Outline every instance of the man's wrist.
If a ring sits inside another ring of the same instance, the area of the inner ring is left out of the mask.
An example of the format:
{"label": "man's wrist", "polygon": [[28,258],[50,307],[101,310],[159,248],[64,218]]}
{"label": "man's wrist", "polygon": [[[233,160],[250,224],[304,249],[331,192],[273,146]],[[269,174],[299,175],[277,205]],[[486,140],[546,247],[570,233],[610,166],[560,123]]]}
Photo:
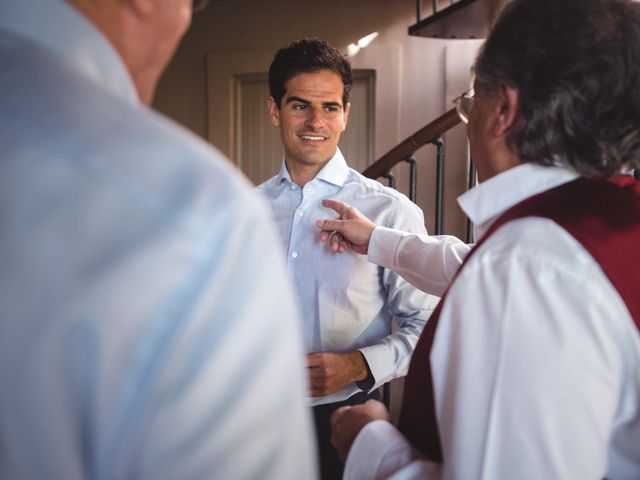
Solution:
{"label": "man's wrist", "polygon": [[366,391],[370,390],[373,386],[375,384],[375,380],[369,366],[364,354],[358,350],[353,353],[356,354],[358,358],[357,362],[359,365],[359,373],[356,378],[356,384],[361,390]]}

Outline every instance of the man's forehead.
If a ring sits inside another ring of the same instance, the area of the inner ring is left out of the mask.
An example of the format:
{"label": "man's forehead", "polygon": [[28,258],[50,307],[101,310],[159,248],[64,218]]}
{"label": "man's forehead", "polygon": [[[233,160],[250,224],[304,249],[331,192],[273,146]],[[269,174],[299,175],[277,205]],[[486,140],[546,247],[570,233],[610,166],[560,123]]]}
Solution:
{"label": "man's forehead", "polygon": [[313,72],[302,72],[295,75],[288,80],[285,85],[285,98],[294,97],[302,98],[310,102],[317,101],[332,101],[342,103],[342,98],[344,91],[344,87],[341,77],[336,73],[329,70],[322,70]]}

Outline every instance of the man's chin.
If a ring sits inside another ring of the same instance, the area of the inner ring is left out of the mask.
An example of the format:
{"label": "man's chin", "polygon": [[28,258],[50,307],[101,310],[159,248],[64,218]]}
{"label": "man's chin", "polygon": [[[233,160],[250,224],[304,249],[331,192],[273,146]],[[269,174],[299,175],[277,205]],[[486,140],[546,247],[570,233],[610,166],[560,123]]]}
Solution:
{"label": "man's chin", "polygon": [[312,151],[306,150],[299,156],[301,163],[308,165],[321,165],[329,161],[334,155],[326,152]]}
{"label": "man's chin", "polygon": [[303,150],[301,157],[307,165],[320,165],[326,163],[336,154],[336,150],[329,152],[325,149],[321,150],[312,148],[307,149]]}

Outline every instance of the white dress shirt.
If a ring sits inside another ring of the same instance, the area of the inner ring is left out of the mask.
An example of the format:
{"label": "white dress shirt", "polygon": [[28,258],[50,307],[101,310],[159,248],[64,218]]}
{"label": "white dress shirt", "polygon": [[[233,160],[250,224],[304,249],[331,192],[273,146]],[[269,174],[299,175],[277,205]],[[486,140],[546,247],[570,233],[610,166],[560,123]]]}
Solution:
{"label": "white dress shirt", "polygon": [[[436,410],[444,458],[442,468],[425,461],[389,422],[373,421],[360,432],[349,454],[345,472],[346,479],[394,478],[497,479],[640,479],[640,335],[620,296],[594,260],[575,239],[555,223],[544,218],[524,218],[504,224],[470,259],[449,291],[443,307],[431,355]],[[576,178],[574,171],[526,164],[511,169],[477,186],[458,200],[482,236],[497,217],[517,202]],[[420,286],[419,273],[435,268],[437,278],[443,270],[455,271],[453,258],[461,252],[444,254],[439,248],[419,247],[420,241],[397,232],[394,249],[382,255],[373,241],[368,255],[389,268],[414,269],[413,281]],[[432,287],[435,281],[427,279],[424,286]]]}
{"label": "white dress shirt", "polygon": [[221,155],[174,123],[139,104],[133,83],[117,53],[88,20],[63,0],[3,1],[0,10],[0,351],[0,479],[256,479],[315,478],[316,468],[310,417],[307,407],[301,331],[277,239],[262,201]]}
{"label": "white dress shirt", "polygon": [[[320,205],[324,198],[333,198],[353,205],[378,224],[426,235],[422,211],[400,193],[362,175],[348,167],[339,149],[316,177],[301,188],[292,182],[284,162],[280,173],[257,188],[269,202],[287,257],[287,265],[289,276],[296,287],[303,316],[307,352],[340,352],[361,350],[375,380],[369,391],[395,378],[406,375],[411,354],[426,320],[437,303],[437,299],[411,286],[396,273],[369,263],[365,257],[350,252],[341,255],[333,253],[320,239],[320,231],[315,224],[316,219],[338,216],[335,212]],[[362,390],[354,383],[331,395],[312,399],[313,405],[336,402],[347,398]],[[390,335],[393,316],[399,328]]]}

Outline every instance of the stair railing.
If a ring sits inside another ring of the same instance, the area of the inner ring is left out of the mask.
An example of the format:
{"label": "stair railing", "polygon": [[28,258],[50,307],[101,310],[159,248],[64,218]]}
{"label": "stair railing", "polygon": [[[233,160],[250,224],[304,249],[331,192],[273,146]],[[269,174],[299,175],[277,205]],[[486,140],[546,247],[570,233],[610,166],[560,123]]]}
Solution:
{"label": "stair railing", "polygon": [[[400,162],[406,162],[410,164],[409,198],[416,203],[417,163],[414,156],[415,151],[430,143],[436,146],[436,194],[435,235],[443,234],[443,202],[444,180],[444,168],[445,150],[442,135],[462,121],[455,108],[453,108],[411,135],[393,148],[365,170],[362,175],[375,179],[382,177],[389,179],[389,186],[395,188],[396,180],[390,170]],[[470,173],[469,188],[475,184],[475,171],[471,164]],[[470,231],[471,226],[468,222],[467,229],[467,242],[471,236]]]}

